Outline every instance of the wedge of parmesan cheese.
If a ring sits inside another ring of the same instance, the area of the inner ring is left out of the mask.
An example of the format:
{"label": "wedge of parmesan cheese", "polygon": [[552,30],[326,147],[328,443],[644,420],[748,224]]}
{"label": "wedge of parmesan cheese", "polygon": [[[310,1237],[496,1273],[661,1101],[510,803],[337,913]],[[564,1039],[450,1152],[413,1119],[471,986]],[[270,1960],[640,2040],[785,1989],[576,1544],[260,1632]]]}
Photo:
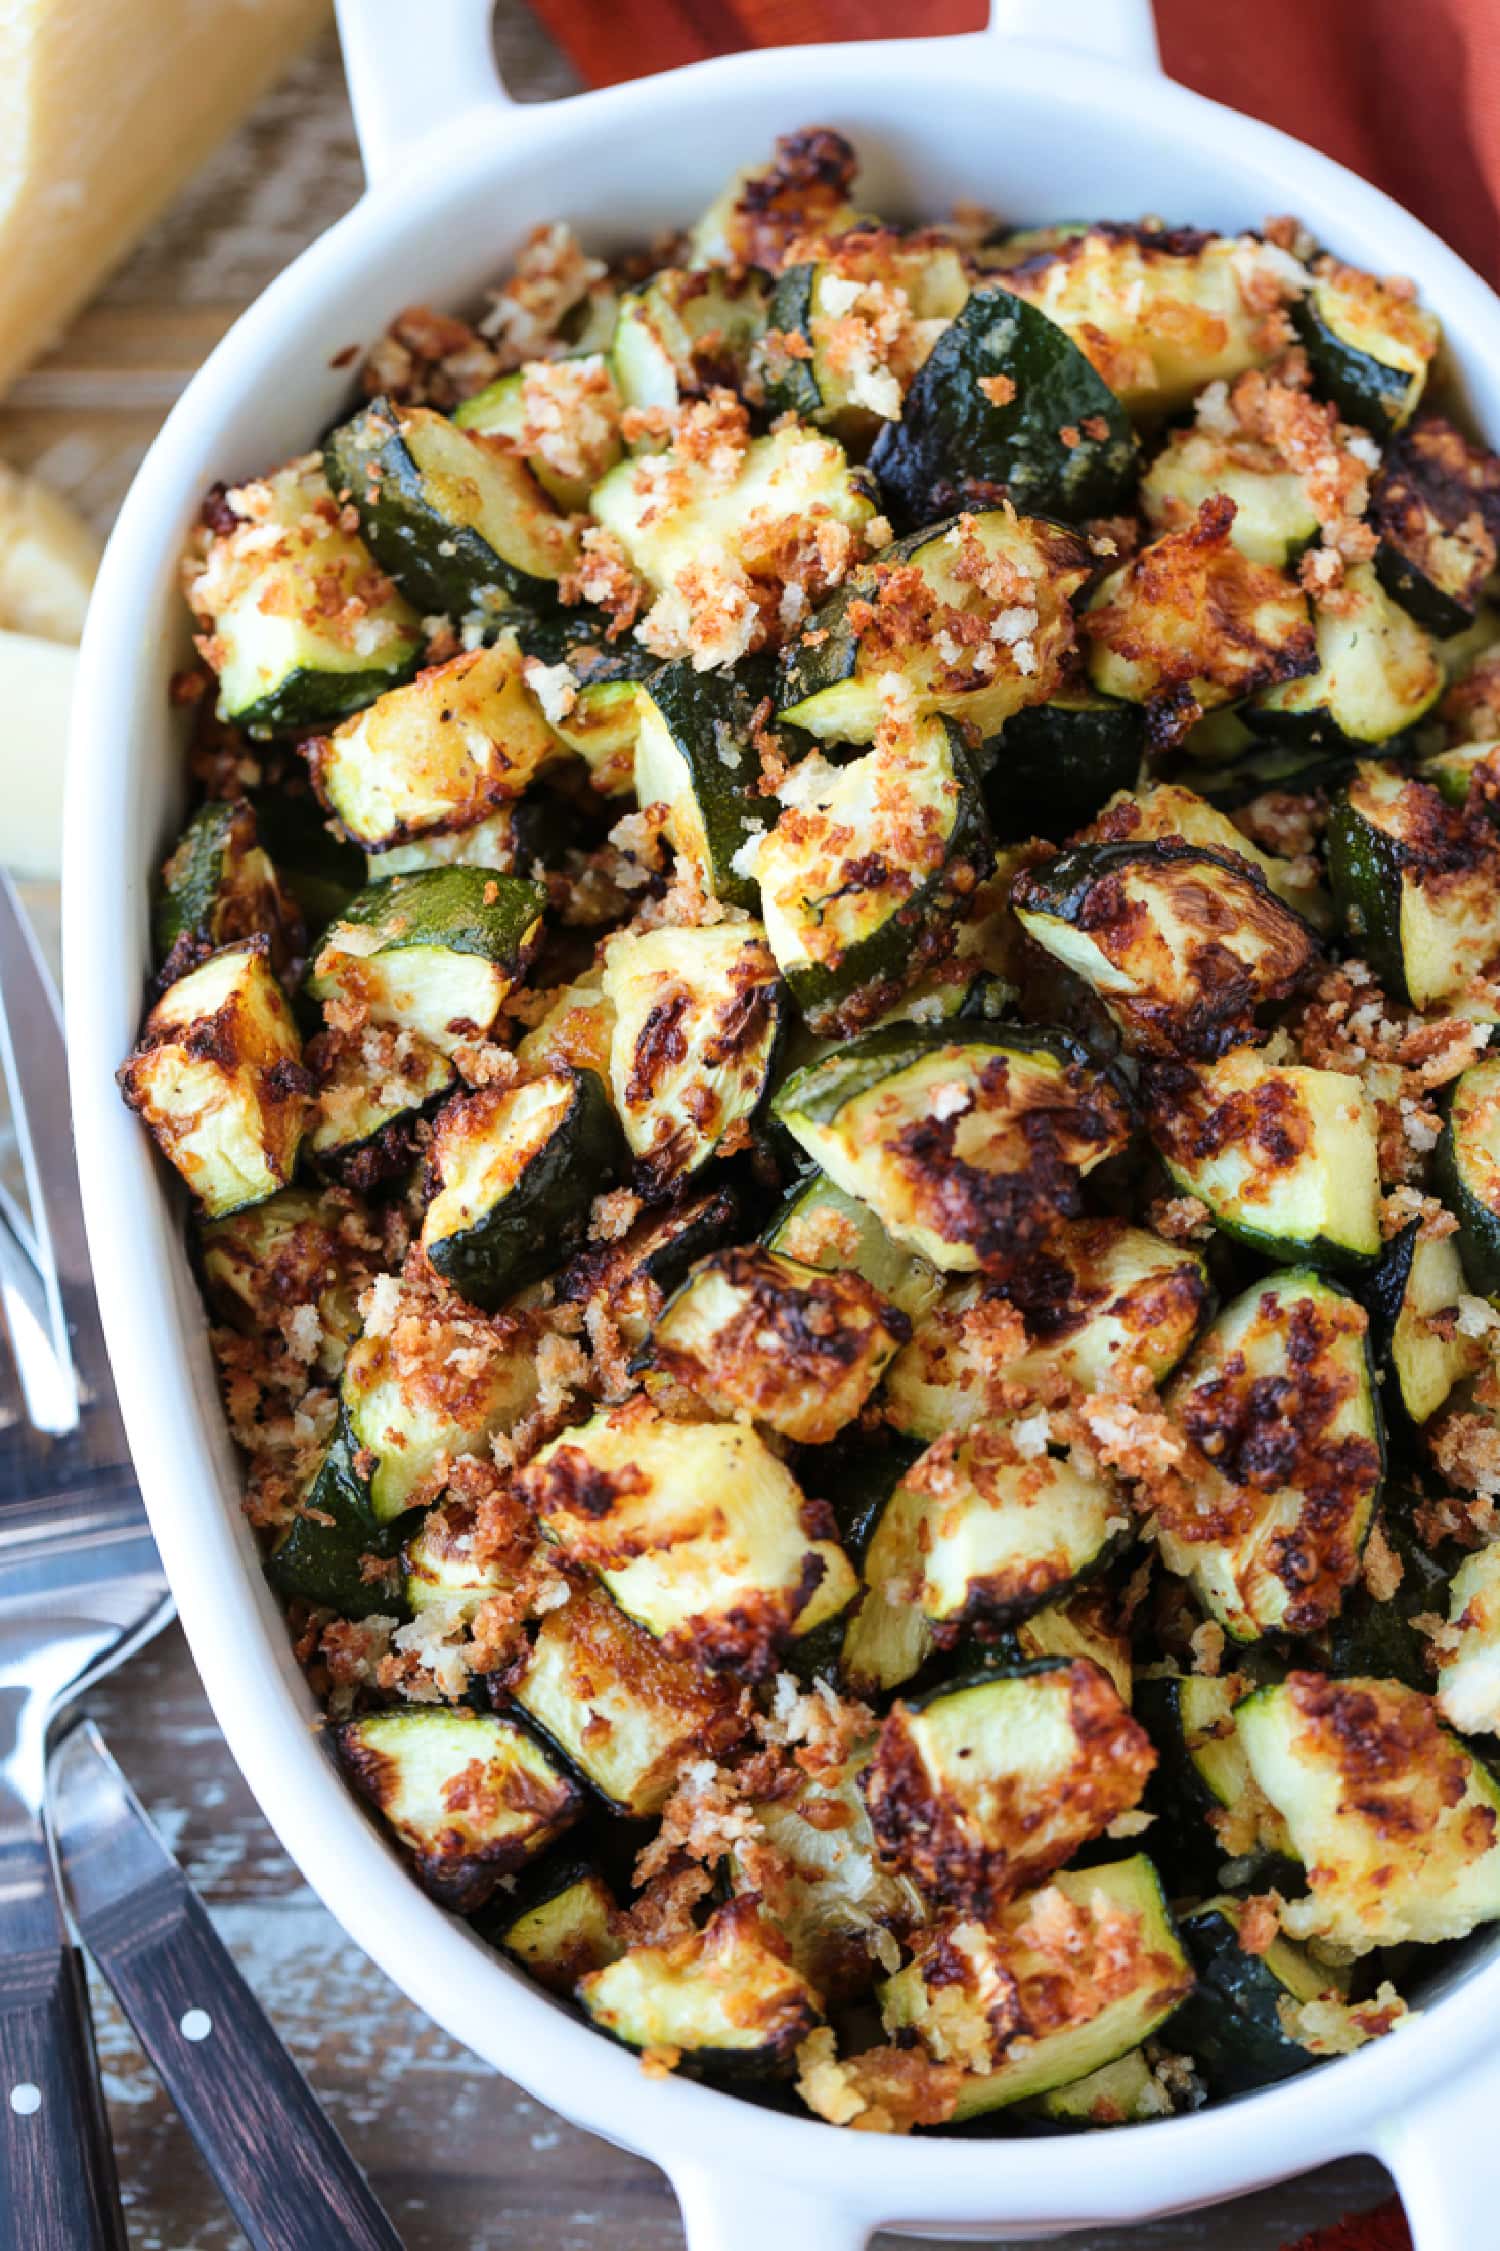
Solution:
{"label": "wedge of parmesan cheese", "polygon": [[0,389],[43,350],[176,191],[327,16],[324,0],[0,0]]}
{"label": "wedge of parmesan cheese", "polygon": [[70,705],[77,659],[77,649],[55,640],[0,630],[0,708],[5,714],[0,746],[0,863],[20,878],[55,879],[60,871],[63,775]]}

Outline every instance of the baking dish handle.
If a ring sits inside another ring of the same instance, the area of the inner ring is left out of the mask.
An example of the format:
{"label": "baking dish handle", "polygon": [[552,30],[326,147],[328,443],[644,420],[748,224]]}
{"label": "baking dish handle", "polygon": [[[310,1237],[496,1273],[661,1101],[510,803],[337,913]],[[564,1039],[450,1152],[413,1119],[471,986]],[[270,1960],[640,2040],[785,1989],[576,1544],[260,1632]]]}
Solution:
{"label": "baking dish handle", "polygon": [[684,2164],[670,2167],[670,2177],[681,2208],[687,2251],[764,2251],[771,2244],[779,2251],[864,2251],[877,2221],[848,2200],[820,2191],[806,2191],[794,2182],[749,2177],[709,2165]]}
{"label": "baking dish handle", "polygon": [[358,140],[368,186],[379,187],[403,168],[413,151],[439,130],[450,128],[473,113],[504,111],[512,106],[499,77],[493,42],[494,0],[430,0],[426,8],[414,11],[410,0],[335,0],[335,10]]}
{"label": "baking dish handle", "polygon": [[990,37],[1017,39],[1079,51],[1104,61],[1153,73],[1162,71],[1151,0],[991,0],[988,30]]}
{"label": "baking dish handle", "polygon": [[1499,2049],[1474,2067],[1461,2071],[1423,2100],[1404,2110],[1375,2138],[1374,2152],[1392,2173],[1399,2189],[1416,2251],[1480,2251],[1500,2236],[1500,2085]]}

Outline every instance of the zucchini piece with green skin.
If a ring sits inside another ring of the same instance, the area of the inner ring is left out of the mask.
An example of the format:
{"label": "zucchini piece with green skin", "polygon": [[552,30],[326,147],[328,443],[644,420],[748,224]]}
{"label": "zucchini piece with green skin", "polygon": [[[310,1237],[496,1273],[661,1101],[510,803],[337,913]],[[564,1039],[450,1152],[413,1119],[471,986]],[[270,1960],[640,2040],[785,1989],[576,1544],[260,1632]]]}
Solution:
{"label": "zucchini piece with green skin", "polygon": [[564,1998],[570,1998],[579,1980],[619,1959],[625,1949],[618,1905],[602,1875],[588,1863],[566,1860],[558,1867],[535,1871],[540,1881],[524,1886],[524,1905],[508,1896],[497,1914],[494,1905],[480,1918],[479,1933],[518,1962],[539,1985]]}
{"label": "zucchini piece with green skin", "polygon": [[482,1906],[499,1884],[555,1842],[582,1811],[582,1795],[530,1734],[505,1716],[428,1706],[366,1714],[346,1722],[335,1731],[340,1760],[354,1785],[381,1815],[409,1860],[416,1880],[431,1896],[461,1913]]}
{"label": "zucchini piece with green skin", "polygon": [[640,684],[658,669],[657,660],[642,649],[595,652],[575,660],[572,668],[577,683],[570,708],[552,722],[554,734],[586,763],[593,788],[606,798],[629,795],[634,787],[636,747],[641,723]]}
{"label": "zucchini piece with green skin", "polygon": [[1155,2078],[1143,2048],[1137,2047],[1122,2057],[1065,2086],[1052,2089],[1037,2099],[1038,2114],[1057,2124],[1097,2130],[1162,2116],[1167,2098]]}
{"label": "zucchini piece with green skin", "polygon": [[301,915],[259,839],[255,811],[246,798],[210,800],[196,811],[164,863],[153,915],[153,945],[162,984],[169,985],[205,954],[236,940],[262,934],[268,939],[270,966],[282,976],[302,951],[304,936]]}
{"label": "zucchini piece with green skin", "polygon": [[824,1272],[848,1269],[858,1274],[911,1321],[917,1319],[939,1301],[943,1287],[941,1276],[925,1259],[893,1242],[874,1212],[818,1170],[793,1188],[763,1238],[767,1249]]}
{"label": "zucchini piece with green skin", "polygon": [[307,1122],[311,1084],[289,1003],[269,964],[269,940],[262,935],[227,945],[167,987],[147,1016],[139,1041],[117,1076],[123,1098],[142,1118],[161,1151],[186,1182],[204,1219],[220,1218],[271,1197],[292,1179]]}
{"label": "zucchini piece with green skin", "polygon": [[765,829],[768,807],[759,792],[761,761],[752,741],[758,699],[739,676],[723,671],[698,672],[688,659],[667,664],[638,686],[633,788],[640,807],[666,806],[663,830],[677,855],[697,868],[706,894],[754,911],[758,898],[756,882],[738,867],[746,845]]}
{"label": "zucchini piece with green skin", "polygon": [[1059,843],[1092,820],[1116,793],[1135,786],[1145,751],[1145,724],[1140,706],[1094,694],[1084,686],[1074,686],[1011,714],[990,750],[984,773],[985,800],[997,843],[1017,842],[1037,836]]}
{"label": "zucchini piece with green skin", "polygon": [[420,1240],[428,1264],[464,1298],[490,1312],[556,1268],[583,1237],[591,1201],[618,1177],[626,1158],[623,1138],[604,1083],[592,1070],[554,1072],[510,1087],[483,1087],[448,1104],[437,1121],[429,1162],[438,1187],[424,1214]]}
{"label": "zucchini piece with green skin", "polygon": [[896,1455],[886,1463],[891,1489],[875,1504],[871,1528],[861,1542],[862,1591],[842,1633],[838,1667],[840,1682],[846,1691],[861,1698],[884,1697],[919,1674],[937,1645],[934,1630],[926,1615],[906,1599],[907,1590],[922,1565],[921,1537],[929,1515],[926,1497],[904,1484],[902,1464],[910,1458]]}
{"label": "zucchini piece with green skin", "polygon": [[383,1524],[370,1522],[367,1487],[354,1465],[355,1445],[342,1418],[298,1511],[277,1535],[263,1565],[269,1583],[286,1601],[301,1601],[350,1619],[401,1614],[405,1607],[400,1588],[400,1544],[413,1519],[403,1515]]}
{"label": "zucchini piece with green skin", "polygon": [[757,344],[768,322],[769,277],[749,265],[732,272],[663,268],[643,288],[621,297],[608,358],[616,390],[625,408],[674,414],[685,396],[697,395],[716,386],[742,390]]}
{"label": "zucchini piece with green skin", "polygon": [[414,1616],[431,1609],[469,1622],[488,1598],[514,1589],[521,1566],[511,1551],[483,1549],[483,1561],[476,1552],[477,1517],[473,1507],[451,1498],[428,1509],[401,1549],[402,1589],[406,1609]]}
{"label": "zucchini piece with green skin", "polygon": [[1421,760],[1417,769],[1418,777],[1438,789],[1446,803],[1458,809],[1477,810],[1493,823],[1500,824],[1500,740],[1483,740],[1456,744]]}
{"label": "zucchini piece with green skin", "polygon": [[1179,411],[1211,381],[1227,381],[1278,356],[1280,325],[1266,316],[1280,304],[1297,300],[1306,284],[1305,269],[1285,251],[1248,233],[1233,237],[1191,228],[1099,222],[1039,249],[1007,272],[1005,285],[1044,311],[1072,337],[1132,416],[1147,420]]}
{"label": "zucchini piece with green skin", "polygon": [[1315,389],[1333,401],[1342,416],[1386,437],[1402,429],[1416,412],[1440,338],[1439,321],[1407,296],[1396,294],[1370,274],[1329,264],[1315,275],[1311,288],[1291,309],[1292,324],[1306,354]]}
{"label": "zucchini piece with green skin", "polygon": [[854,1572],[835,1538],[831,1512],[808,1501],[782,1462],[750,1428],[741,1424],[673,1422],[638,1396],[549,1441],[520,1475],[518,1489],[537,1515],[541,1530],[577,1567],[594,1572],[626,1614],[662,1642],[668,1654],[754,1679],[775,1671],[779,1650],[800,1630],[808,1630],[847,1603],[856,1591]]}
{"label": "zucchini piece with green skin", "polygon": [[1240,858],[1260,873],[1277,896],[1320,931],[1332,926],[1332,905],[1305,861],[1290,860],[1261,850],[1226,814],[1194,790],[1168,781],[1150,783],[1112,798],[1099,812],[1083,842],[1112,843],[1178,839],[1207,850]]}
{"label": "zucchini piece with green skin", "polygon": [[260,842],[275,866],[279,878],[300,911],[308,947],[313,949],[330,922],[337,919],[367,880],[366,856],[330,832],[306,776],[300,773],[250,791]]}
{"label": "zucchini piece with green skin", "polygon": [[[1127,2055],[1163,2026],[1191,1990],[1195,1980],[1155,1870],[1145,1854],[1082,1870],[1063,1870],[1050,1880],[1078,1917],[1079,1951],[1060,1964],[1056,1950],[1037,1951],[1028,1935],[1037,1900],[1023,1895],[987,1921],[941,1925],[920,1943],[914,1961],[888,1981],[882,1992],[882,2019],[899,2042],[915,2035],[938,2057],[954,2052],[943,2038],[944,2021],[972,2013],[975,2053],[992,2055],[992,2067],[964,2073],[951,2118],[955,2124],[1068,2086]],[[1112,1933],[1111,1960],[1121,1971],[1105,1988],[1094,1965],[1105,1918]],[[996,1990],[1015,1996],[1013,2030],[997,2039],[991,2011]],[[859,2058],[853,2056],[843,2069],[858,2084]]]}
{"label": "zucchini piece with green skin", "polygon": [[1451,1582],[1464,1552],[1450,1541],[1431,1549],[1416,1529],[1415,1506],[1421,1495],[1386,1493],[1375,1524],[1401,1572],[1398,1586],[1378,1599],[1363,1577],[1350,1591],[1339,1615],[1313,1644],[1317,1659],[1332,1675],[1389,1678],[1426,1693],[1434,1688],[1433,1645],[1419,1624],[1444,1615]]}
{"label": "zucchini piece with green skin", "polygon": [[1135,1683],[1134,1712],[1150,1736],[1160,1761],[1146,1790],[1145,1805],[1156,1817],[1153,1849],[1172,1880],[1174,1894],[1216,1889],[1226,1863],[1237,1862],[1255,1889],[1279,1881],[1289,1890],[1302,1887],[1285,1822],[1253,1783],[1234,1720],[1234,1705],[1251,1685],[1244,1676],[1232,1673],[1212,1678],[1196,1674],[1141,1678]]}
{"label": "zucchini piece with green skin", "polygon": [[1423,628],[1441,639],[1463,633],[1475,621],[1484,587],[1494,572],[1500,531],[1500,458],[1470,443],[1452,423],[1437,415],[1422,415],[1388,449],[1372,487],[1369,519],[1380,539],[1374,566],[1383,586]]}
{"label": "zucchini piece with green skin", "polygon": [[1365,1312],[1349,1295],[1311,1270],[1294,1268],[1250,1287],[1225,1308],[1163,1395],[1169,1418],[1196,1451],[1185,1477],[1194,1499],[1157,1510],[1157,1543],[1167,1568],[1188,1579],[1202,1605],[1233,1639],[1247,1643],[1273,1632],[1312,1633],[1335,1617],[1356,1576],[1384,1475],[1384,1440]]}
{"label": "zucchini piece with green skin", "polygon": [[1048,1605],[1018,1622],[1012,1637],[1018,1659],[1060,1658],[1069,1661],[1086,1657],[1112,1682],[1123,1705],[1131,1706],[1134,1684],[1129,1637],[1115,1612],[1108,1587],[1085,1586],[1058,1603]]}
{"label": "zucchini piece with green skin", "polygon": [[372,884],[397,876],[448,866],[476,867],[507,875],[522,873],[539,861],[549,865],[560,859],[572,840],[572,821],[563,799],[539,792],[527,798],[508,802],[484,819],[458,831],[425,834],[412,842],[365,855],[366,881]]}
{"label": "zucchini piece with green skin", "polygon": [[883,550],[876,562],[857,571],[816,611],[784,652],[777,698],[779,717],[826,741],[870,742],[880,726],[893,671],[911,690],[915,715],[942,712],[989,736],[1020,708],[1043,702],[1059,683],[1074,642],[1071,600],[1089,576],[1093,561],[1084,541],[1061,526],[1003,509],[983,509],[931,526]]}
{"label": "zucchini piece with green skin", "polygon": [[1315,663],[1253,695],[1241,714],[1252,731],[1278,741],[1357,751],[1391,742],[1422,719],[1442,693],[1443,674],[1432,642],[1410,615],[1387,594],[1372,564],[1359,563],[1346,570],[1336,602],[1314,603]]}
{"label": "zucchini piece with green skin", "polygon": [[415,1295],[400,1302],[392,1325],[402,1338],[398,1349],[391,1330],[361,1336],[348,1353],[341,1385],[341,1414],[365,1513],[373,1524],[388,1523],[433,1494],[453,1458],[488,1454],[492,1437],[513,1427],[533,1406],[537,1391],[533,1341],[518,1323],[511,1334]]}
{"label": "zucchini piece with green skin", "polygon": [[1500,1293],[1500,1055],[1480,1061],[1461,1074],[1453,1090],[1444,1127],[1435,1152],[1435,1183],[1439,1194],[1459,1223],[1455,1242],[1470,1289],[1485,1297]]}
{"label": "zucchini piece with green skin", "polygon": [[737,170],[695,223],[688,237],[689,270],[754,265],[779,273],[789,248],[806,237],[833,237],[859,223],[848,194],[858,166],[857,154],[845,136],[825,128],[812,128],[778,136],[771,159],[765,165]]}
{"label": "zucchini piece with green skin", "polygon": [[218,683],[217,716],[255,737],[296,734],[339,721],[411,675],[418,667],[424,640],[420,616],[377,568],[365,545],[341,526],[340,511],[314,459],[307,456],[242,490],[247,514],[225,499],[200,572],[190,583],[187,598],[208,639]]}
{"label": "zucchini piece with green skin", "polygon": [[1018,510],[1072,521],[1112,513],[1125,504],[1135,476],[1136,448],[1127,413],[1064,329],[1005,287],[977,289],[938,340],[907,393],[900,421],[882,429],[870,459],[890,512],[898,524],[911,529],[975,500],[987,503],[1002,486]]}
{"label": "zucchini piece with green skin", "polygon": [[1140,480],[1140,504],[1149,524],[1157,531],[1180,529],[1194,522],[1203,501],[1221,493],[1234,500],[1236,511],[1230,534],[1234,547],[1251,562],[1287,570],[1319,535],[1321,521],[1310,497],[1306,479],[1273,447],[1238,429],[1229,437],[1201,424],[1171,432]]}
{"label": "zucchini piece with green skin", "polygon": [[1202,1202],[1220,1231],[1281,1264],[1306,1264],[1354,1276],[1372,1270],[1383,1253],[1381,1184],[1374,1108],[1358,1080],[1342,1072],[1266,1062],[1259,1050],[1237,1047],[1214,1063],[1199,1066],[1157,1065],[1145,1074],[1145,1114],[1149,1132],[1175,1189]]}
{"label": "zucchini piece with green skin", "polygon": [[1485,1019],[1495,1012],[1469,990],[1500,952],[1500,843],[1491,824],[1475,812],[1455,810],[1428,784],[1383,763],[1360,762],[1330,813],[1327,835],[1328,866],[1335,902],[1350,938],[1390,993],[1420,1009],[1451,1003]]}
{"label": "zucchini piece with green skin", "polygon": [[617,1961],[582,1978],[576,1996],[592,2024],[623,2044],[645,2053],[673,2051],[679,2070],[716,2075],[781,2075],[790,2069],[797,2048],[823,2020],[818,1993],[791,1963],[787,1942],[764,1915],[756,1898],[748,1895],[721,1905],[702,1928],[662,1944],[631,1946]]}
{"label": "zucchini piece with green skin", "polygon": [[317,1313],[317,1367],[325,1374],[337,1377],[349,1345],[359,1333],[358,1295],[370,1275],[371,1257],[366,1217],[348,1201],[300,1187],[286,1189],[266,1201],[203,1225],[197,1239],[205,1294],[218,1317],[243,1333],[265,1337],[276,1332],[288,1309],[310,1305]]}
{"label": "zucchini piece with green skin", "polygon": [[1500,1915],[1500,1783],[1442,1722],[1432,1699],[1396,1682],[1299,1672],[1278,1685],[1260,1689],[1237,1707],[1236,1721],[1253,1776],[1284,1817],[1309,1879],[1310,1895],[1282,1909],[1282,1928],[1295,1940],[1324,1942],[1356,1954],[1408,1942],[1431,1944],[1460,1937]]}
{"label": "zucchini piece with green skin", "polygon": [[785,992],[761,926],[753,921],[623,932],[608,940],[601,993],[612,1012],[608,1066],[615,1106],[640,1175],[655,1188],[687,1178],[712,1157],[728,1135],[741,1139],[770,1087],[785,1016]]}
{"label": "zucchini piece with green skin", "polygon": [[322,1175],[362,1194],[371,1194],[409,1172],[418,1151],[417,1121],[456,1087],[458,1075],[449,1057],[417,1036],[387,1028],[347,1036],[329,1032],[315,1039],[308,1050],[315,1077],[315,1093],[306,1144],[307,1155]]}
{"label": "zucchini piece with green skin", "polygon": [[874,1210],[889,1234],[942,1270],[964,1272],[1005,1264],[1078,1208],[1078,1177],[1128,1145],[1132,1125],[1128,1101],[1115,1081],[1066,1033],[1033,1027],[901,1024],[870,1032],[792,1075],[775,1096],[772,1112],[829,1177]]}
{"label": "zucchini piece with green skin", "polygon": [[378,397],[330,434],[324,449],[325,474],[336,499],[355,508],[367,547],[423,615],[478,616],[490,623],[503,623],[507,611],[552,606],[558,581],[577,559],[576,533],[539,486],[522,460],[501,441],[486,440],[426,407],[402,407]]}
{"label": "zucchini piece with green skin", "polygon": [[717,1415],[743,1414],[797,1444],[827,1445],[860,1413],[892,1355],[910,1334],[910,1323],[856,1272],[823,1272],[758,1245],[741,1245],[711,1254],[685,1280],[652,1326],[647,1390],[664,1381],[691,1391]]}
{"label": "zucchini piece with green skin", "polygon": [[722,1188],[645,1213],[621,1240],[587,1245],[557,1277],[557,1296],[563,1302],[586,1304],[601,1295],[626,1347],[633,1352],[645,1346],[653,1320],[699,1259],[731,1242],[744,1228],[737,1194]]}
{"label": "zucchini piece with green skin", "polygon": [[1382,1258],[1359,1292],[1371,1319],[1372,1348],[1388,1378],[1383,1397],[1388,1408],[1395,1404],[1414,1427],[1421,1427],[1441,1408],[1455,1385],[1477,1369],[1485,1356],[1481,1338],[1464,1334],[1457,1326],[1459,1300],[1467,1286],[1454,1238],[1425,1236],[1421,1219],[1414,1219],[1387,1245]]}
{"label": "zucchini piece with green skin", "polygon": [[940,933],[960,915],[987,869],[992,851],[981,791],[956,724],[939,716],[920,723],[909,738],[880,744],[846,765],[834,767],[815,752],[793,770],[796,793],[755,853],[754,869],[768,941],[801,1013],[815,1032],[868,1021],[895,997],[941,941]]}
{"label": "zucchini piece with green skin", "polygon": [[1260,871],[1243,858],[1160,838],[1150,842],[1075,846],[1017,876],[1010,893],[1017,917],[1027,935],[1091,987],[1133,1048],[1148,1054],[1210,1058],[1253,1036],[1258,1011],[1289,997],[1317,961],[1319,948],[1311,928],[1271,891]]}
{"label": "zucchini piece with green skin", "polygon": [[1044,1399],[1074,1387],[1080,1394],[1128,1390],[1140,1370],[1159,1384],[1188,1352],[1210,1301],[1206,1269],[1198,1253],[1117,1221],[1085,1219],[1059,1226],[1018,1276],[1006,1281],[1005,1297],[1025,1316],[1030,1344],[1019,1356],[1009,1358],[1003,1318],[996,1338],[993,1307],[981,1286],[961,1282],[918,1320],[912,1341],[897,1357],[887,1375],[881,1404],[887,1421],[902,1433],[929,1442],[970,1427],[990,1410],[991,1386],[1027,1385]]}
{"label": "zucchini piece with green skin", "polygon": [[[462,402],[452,413],[454,427],[488,438],[504,438],[521,450],[536,484],[565,512],[585,510],[592,485],[619,459],[624,447],[619,432],[621,400],[605,355],[597,352],[527,363]],[[557,434],[566,466],[559,467],[543,445],[527,452],[527,437],[546,439]]]}
{"label": "zucchini piece with green skin", "polygon": [[783,268],[769,307],[766,338],[759,361],[766,406],[773,415],[788,411],[859,441],[901,417],[903,389],[915,373],[923,343],[903,330],[884,356],[873,323],[903,299],[905,319],[922,325],[952,322],[971,293],[969,281],[955,246],[936,234],[904,234],[881,226],[857,226],[823,247],[819,258]]}
{"label": "zucchini piece with green skin", "polygon": [[1293,2035],[1297,2012],[1309,2002],[1344,2001],[1348,1979],[1312,1959],[1305,1949],[1277,1934],[1263,1950],[1247,1951],[1241,1940],[1245,1902],[1222,1894],[1190,1910],[1178,1923],[1199,1983],[1174,2022],[1173,2035],[1196,2060],[1213,2094],[1238,2094],[1285,2079],[1311,2067],[1319,2059],[1315,2051]]}
{"label": "zucchini piece with green skin", "polygon": [[896,1704],[884,1723],[862,1787],[885,1863],[903,1871],[935,1902],[987,1912],[1049,1875],[1138,1802],[1156,1759],[1148,1738],[1122,1704],[1112,1684],[1091,1662],[1046,1660],[936,1688],[921,1699]]}
{"label": "zucchini piece with green skin", "polygon": [[525,683],[520,645],[507,631],[491,646],[463,652],[385,695],[332,733],[303,746],[319,796],[350,839],[373,853],[428,835],[469,829],[524,791],[540,767],[555,753],[554,737]]}
{"label": "zucchini piece with green skin", "polygon": [[730,1682],[666,1654],[650,1634],[624,1614],[601,1588],[578,1592],[542,1619],[527,1656],[506,1678],[507,1691],[533,1726],[616,1814],[636,1818],[657,1816],[692,1760],[719,1760],[745,1733],[738,1689]]}
{"label": "zucchini piece with green skin", "polygon": [[1500,1733],[1500,1543],[1492,1543],[1468,1556],[1451,1579],[1447,1635],[1435,1641],[1437,1705],[1447,1723],[1465,1735]]}
{"label": "zucchini piece with green skin", "polygon": [[457,866],[422,871],[368,886],[329,930],[313,963],[306,989],[312,1000],[361,1003],[369,1021],[409,1029],[445,1053],[484,1037],[521,973],[528,948],[538,931],[546,901],[544,889],[530,881]]}

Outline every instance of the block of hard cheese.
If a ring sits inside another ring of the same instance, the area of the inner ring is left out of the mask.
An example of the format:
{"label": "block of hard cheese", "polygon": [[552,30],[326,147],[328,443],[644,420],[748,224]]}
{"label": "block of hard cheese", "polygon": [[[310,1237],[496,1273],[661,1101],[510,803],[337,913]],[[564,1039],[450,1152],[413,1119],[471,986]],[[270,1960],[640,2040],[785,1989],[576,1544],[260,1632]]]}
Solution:
{"label": "block of hard cheese", "polygon": [[78,658],[76,649],[54,640],[0,631],[0,735],[4,756],[0,764],[0,865],[19,877],[55,879],[60,869],[64,768],[70,703]]}
{"label": "block of hard cheese", "polygon": [[47,345],[188,177],[327,17],[329,0],[0,0],[0,390]]}

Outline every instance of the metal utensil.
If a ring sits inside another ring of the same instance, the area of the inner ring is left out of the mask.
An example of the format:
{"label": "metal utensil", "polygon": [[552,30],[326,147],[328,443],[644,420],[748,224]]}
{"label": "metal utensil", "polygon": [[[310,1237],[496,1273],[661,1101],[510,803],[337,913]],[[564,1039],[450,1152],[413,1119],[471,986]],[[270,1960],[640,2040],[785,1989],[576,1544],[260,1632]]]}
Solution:
{"label": "metal utensil", "polygon": [[8,879],[0,875],[0,1051],[31,1212],[29,1224],[9,1195],[0,1204],[0,1306],[12,1352],[0,1352],[0,2242],[17,2251],[91,2251],[126,2243],[82,1974],[57,1894],[43,1817],[47,1732],[57,1705],[85,1678],[121,1660],[170,1614],[164,1580],[129,1463],[93,1299],[68,1120],[66,1070],[55,994]]}

